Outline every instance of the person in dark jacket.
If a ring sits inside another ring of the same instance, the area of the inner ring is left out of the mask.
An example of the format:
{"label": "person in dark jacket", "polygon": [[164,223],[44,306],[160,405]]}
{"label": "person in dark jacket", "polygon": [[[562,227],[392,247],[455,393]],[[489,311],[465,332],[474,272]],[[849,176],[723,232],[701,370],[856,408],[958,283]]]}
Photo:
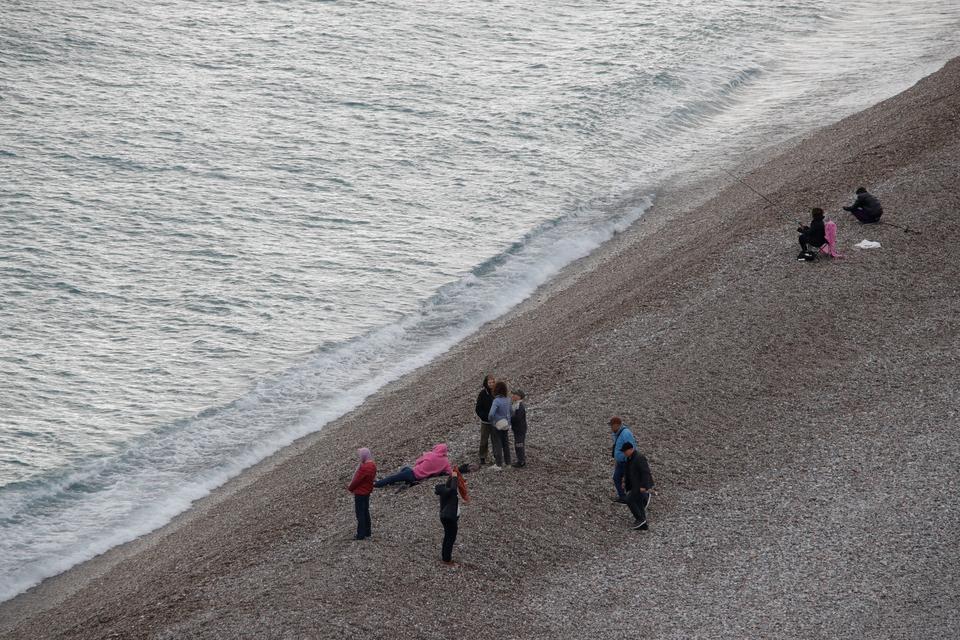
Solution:
{"label": "person in dark jacket", "polygon": [[512,392],[513,412],[511,419],[511,427],[514,434],[514,444],[516,455],[516,460],[511,466],[519,468],[524,467],[526,463],[525,450],[525,441],[527,430],[526,411],[524,402],[525,398],[525,393],[521,390],[516,390]]}
{"label": "person in dark jacket", "polygon": [[369,509],[370,496],[373,490],[377,469],[369,448],[361,448],[357,451],[360,463],[347,489],[354,495],[355,511],[357,522],[357,531],[354,539],[361,540],[368,538],[372,535],[370,514]]}
{"label": "person in dark jacket", "polygon": [[[812,219],[809,225],[801,225],[797,230],[800,234],[798,240],[802,250],[797,259],[805,259],[809,256],[817,252],[822,245],[826,243],[824,220],[824,212],[820,207],[811,209]],[[807,247],[813,247],[812,251]]]}
{"label": "person in dark jacket", "polygon": [[484,377],[481,390],[479,393],[476,401],[475,412],[480,421],[480,434],[479,457],[481,466],[487,464],[487,460],[492,432],[492,427],[488,421],[489,412],[494,399],[493,391],[496,383],[495,377],[489,374]]}
{"label": "person in dark jacket", "polygon": [[436,485],[435,492],[439,497],[440,507],[440,518],[444,531],[441,553],[442,560],[445,564],[452,565],[452,552],[458,531],[458,523],[460,511],[458,494],[465,502],[469,502],[469,497],[463,477],[458,470],[454,469],[447,481]]}
{"label": "person in dark jacket", "polygon": [[626,441],[622,446],[622,451],[627,459],[625,474],[626,496],[626,502],[636,521],[632,527],[636,530],[648,530],[646,511],[649,503],[654,483],[647,459],[635,449],[632,443]]}
{"label": "person in dark jacket", "polygon": [[859,222],[866,224],[878,223],[883,213],[883,209],[878,199],[867,191],[864,187],[859,187],[856,191],[856,201],[851,205],[843,208],[855,216]]}

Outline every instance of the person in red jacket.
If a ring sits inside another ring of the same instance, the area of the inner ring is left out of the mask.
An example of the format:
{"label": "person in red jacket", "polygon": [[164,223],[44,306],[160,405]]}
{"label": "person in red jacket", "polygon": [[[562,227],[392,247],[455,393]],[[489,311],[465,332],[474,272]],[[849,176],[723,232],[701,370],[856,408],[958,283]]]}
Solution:
{"label": "person in red jacket", "polygon": [[354,496],[355,510],[357,521],[357,532],[354,539],[361,540],[371,536],[371,520],[369,510],[370,495],[373,490],[373,486],[377,471],[370,449],[361,447],[358,451],[360,463],[351,482],[347,488]]}

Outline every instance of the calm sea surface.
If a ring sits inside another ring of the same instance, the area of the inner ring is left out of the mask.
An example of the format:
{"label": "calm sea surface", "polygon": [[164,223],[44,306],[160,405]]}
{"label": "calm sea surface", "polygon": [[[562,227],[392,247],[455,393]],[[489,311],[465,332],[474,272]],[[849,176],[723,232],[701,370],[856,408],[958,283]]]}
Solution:
{"label": "calm sea surface", "polygon": [[351,408],[386,382],[425,362],[522,299],[568,262],[584,255],[639,217],[670,174],[701,172],[737,154],[788,138],[894,94],[960,52],[960,3],[950,0],[756,2],[747,0],[596,2],[237,2],[171,0],[159,2],[1,0],[0,5],[0,600],[110,547],[155,528],[240,470]]}

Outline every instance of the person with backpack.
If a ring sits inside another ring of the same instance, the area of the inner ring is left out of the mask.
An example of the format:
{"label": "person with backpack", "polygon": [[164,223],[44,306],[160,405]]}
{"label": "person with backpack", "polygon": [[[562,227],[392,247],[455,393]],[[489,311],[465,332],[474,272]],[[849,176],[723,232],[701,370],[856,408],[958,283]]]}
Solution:
{"label": "person with backpack", "polygon": [[627,459],[621,448],[626,442],[636,446],[636,442],[630,429],[624,424],[619,416],[613,416],[608,423],[611,430],[613,442],[611,455],[614,463],[614,469],[612,478],[617,496],[611,499],[615,502],[625,503],[624,475]]}
{"label": "person with backpack", "polygon": [[801,251],[798,256],[798,260],[807,260],[812,259],[815,255],[826,242],[825,228],[824,223],[824,211],[820,208],[816,207],[811,209],[812,220],[809,225],[802,225],[797,228],[799,235],[798,241],[801,247]]}
{"label": "person with backpack", "polygon": [[864,224],[869,224],[878,223],[883,213],[883,209],[878,199],[867,191],[864,187],[859,187],[856,191],[856,197],[855,201],[852,205],[842,208],[849,212],[860,222]]}
{"label": "person with backpack", "polygon": [[496,378],[489,374],[484,377],[481,389],[477,397],[475,408],[475,412],[480,421],[480,432],[479,459],[481,465],[486,465],[489,451],[489,446],[492,435],[492,425],[488,422],[490,409],[494,400],[493,390],[496,383]]}
{"label": "person with backpack", "polygon": [[516,390],[511,393],[512,407],[511,427],[514,435],[514,444],[516,455],[516,461],[511,465],[520,469],[526,465],[525,442],[527,430],[526,411],[524,402],[525,398],[525,393],[521,390]]}
{"label": "person with backpack", "polygon": [[508,394],[508,387],[505,381],[497,381],[494,390],[494,399],[488,414],[488,422],[493,426],[492,433],[492,440],[495,463],[492,468],[498,471],[505,465],[510,465],[510,453],[508,432],[512,415],[512,404]]}
{"label": "person with backpack", "polygon": [[355,513],[357,521],[357,530],[354,540],[362,540],[372,535],[370,514],[369,509],[370,496],[373,490],[377,470],[370,449],[365,447],[357,450],[360,463],[350,483],[347,488],[354,496]]}
{"label": "person with backpack", "polygon": [[621,450],[627,458],[625,473],[626,496],[625,502],[636,520],[631,529],[638,530],[648,530],[646,510],[650,501],[654,483],[647,458],[637,451],[632,443],[626,441],[622,446]]}
{"label": "person with backpack", "polygon": [[458,523],[460,510],[458,494],[465,502],[469,502],[469,496],[465,481],[458,470],[454,469],[446,482],[440,483],[435,486],[435,494],[439,496],[440,508],[440,520],[444,531],[444,535],[441,550],[441,560],[448,565],[454,565],[452,558],[452,552],[458,532]]}

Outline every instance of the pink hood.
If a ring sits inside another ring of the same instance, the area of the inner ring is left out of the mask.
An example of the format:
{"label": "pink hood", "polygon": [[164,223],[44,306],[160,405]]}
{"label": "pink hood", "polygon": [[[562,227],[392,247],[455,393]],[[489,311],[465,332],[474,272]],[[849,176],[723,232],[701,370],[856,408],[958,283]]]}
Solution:
{"label": "pink hood", "polygon": [[446,444],[441,443],[433,447],[432,451],[426,452],[417,459],[414,465],[413,471],[416,479],[421,480],[430,477],[443,474],[450,474],[452,470],[447,455],[448,449]]}

